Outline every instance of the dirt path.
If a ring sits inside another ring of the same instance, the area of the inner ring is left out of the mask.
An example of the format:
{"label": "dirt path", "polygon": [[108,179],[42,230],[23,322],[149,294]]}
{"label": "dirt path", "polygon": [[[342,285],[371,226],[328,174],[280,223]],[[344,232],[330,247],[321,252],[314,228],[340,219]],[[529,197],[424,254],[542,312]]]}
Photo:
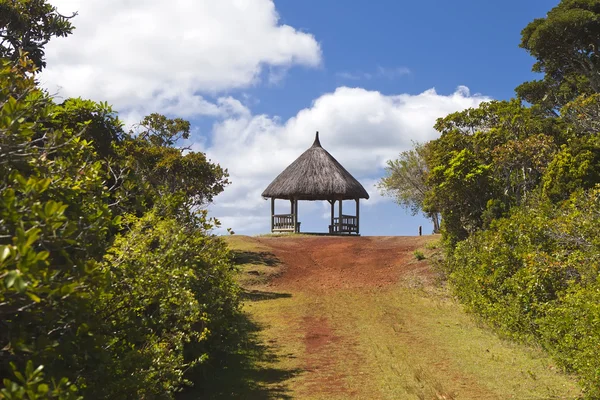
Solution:
{"label": "dirt path", "polygon": [[429,271],[426,264],[413,263],[413,251],[424,246],[427,240],[419,237],[354,237],[350,238],[336,237],[299,237],[297,238],[260,238],[256,242],[271,249],[275,256],[283,262],[284,270],[281,276],[271,281],[271,286],[276,288],[306,290],[320,290],[324,291],[343,288],[347,289],[351,288],[380,287],[396,283],[401,275],[413,272],[418,272],[425,276]]}
{"label": "dirt path", "polygon": [[578,397],[579,389],[572,379],[557,372],[551,361],[538,351],[502,341],[489,331],[480,327],[441,289],[434,285],[434,274],[427,261],[416,261],[414,250],[432,253],[426,246],[433,237],[299,237],[231,237],[230,246],[236,250],[243,268],[241,280],[248,293],[247,312],[261,328],[259,337],[273,355],[259,363],[260,369],[288,371],[285,379],[275,381],[257,378],[256,385],[264,391],[244,398],[362,399],[565,399]]}

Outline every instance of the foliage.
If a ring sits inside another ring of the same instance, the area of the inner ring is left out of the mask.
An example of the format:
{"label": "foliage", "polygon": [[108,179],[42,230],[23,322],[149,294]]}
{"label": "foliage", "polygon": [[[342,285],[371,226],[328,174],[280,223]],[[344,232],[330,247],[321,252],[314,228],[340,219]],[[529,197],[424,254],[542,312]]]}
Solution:
{"label": "foliage", "polygon": [[[223,350],[221,344],[229,328],[226,322],[233,319],[237,311],[236,289],[230,274],[231,268],[225,244],[219,239],[207,234],[206,229],[213,226],[204,212],[188,216],[184,223],[171,217],[162,217],[154,210],[133,223],[126,234],[118,237],[107,253],[101,269],[106,278],[95,290],[94,313],[102,324],[90,328],[94,333],[93,341],[97,348],[78,366],[95,378],[88,381],[87,392],[106,399],[117,393],[127,398],[162,398],[174,393],[184,380],[185,372],[205,361],[210,355]],[[98,362],[103,368],[96,368]]]}
{"label": "foliage", "polygon": [[600,359],[597,345],[600,341],[600,309],[597,305],[600,279],[600,241],[596,232],[600,219],[600,185],[593,190],[576,194],[567,202],[557,207],[547,200],[533,202],[527,206],[515,209],[508,218],[496,220],[488,230],[478,232],[459,244],[447,261],[451,282],[459,299],[472,311],[480,315],[506,334],[519,338],[527,338],[538,341],[567,369],[579,374],[590,398],[598,398],[600,389],[597,384],[600,373]]}
{"label": "foliage", "polygon": [[[425,159],[425,155],[426,147],[421,144],[415,144],[415,148],[401,153],[398,159],[394,160],[388,160],[386,170],[386,176],[381,179],[378,183],[378,187],[382,194],[395,198],[396,202],[400,205],[411,211],[412,215],[415,215],[424,209],[424,202],[426,194],[429,189],[427,182],[428,171]],[[439,233],[439,213],[434,210],[425,213],[432,221],[434,225],[434,232]]]}
{"label": "foliage", "polygon": [[29,57],[40,70],[46,67],[44,47],[52,37],[63,37],[71,34],[74,28],[68,20],[77,15],[65,16],[59,14],[55,7],[43,0],[0,0],[0,58],[6,58],[17,61],[22,53],[27,53]]}
{"label": "foliage", "polygon": [[[51,118],[54,107],[50,99],[34,86],[33,80],[18,69],[31,67],[25,61],[19,66],[4,62],[2,72],[2,88],[0,100],[0,190],[0,245],[2,253],[0,276],[3,280],[3,289],[0,293],[0,345],[3,365],[0,370],[6,370],[9,360],[21,364],[23,359],[33,356],[38,364],[57,359],[62,352],[68,354],[74,350],[70,345],[80,325],[87,319],[89,299],[85,289],[96,279],[96,268],[109,242],[108,234],[117,222],[112,216],[106,201],[107,195],[104,190],[105,173],[100,162],[94,160],[93,146],[71,129],[58,130],[46,127],[42,124]],[[58,368],[51,371],[58,374]]]}
{"label": "foliage", "polygon": [[454,244],[476,231],[489,225],[490,221],[505,214],[510,208],[523,202],[537,189],[547,166],[556,151],[556,144],[564,140],[559,130],[561,122],[538,113],[533,109],[524,107],[519,101],[496,101],[482,104],[477,108],[455,113],[438,120],[435,127],[441,134],[440,138],[427,143],[428,152],[426,160],[431,172],[428,177],[429,190],[425,195],[424,208],[436,208],[442,213],[444,237],[450,244]]}
{"label": "foliage", "polygon": [[543,18],[535,19],[523,29],[520,46],[528,51],[537,61],[533,67],[533,72],[545,73],[544,80],[529,82],[517,88],[517,92],[524,98],[534,104],[540,104],[547,108],[558,109],[582,94],[588,95],[600,92],[599,64],[600,56],[597,39],[600,35],[600,0],[563,0]]}
{"label": "foliage", "polygon": [[569,145],[563,145],[560,150],[549,164],[548,169],[543,178],[542,186],[545,194],[555,201],[565,200],[572,193],[580,189],[591,189],[596,183],[600,182],[600,136],[592,138],[577,138],[572,140]]}
{"label": "foliage", "polygon": [[[176,140],[154,141],[154,134],[140,137],[125,133],[111,106],[74,98],[59,104],[37,87],[33,73],[36,69],[30,60],[21,57],[17,63],[2,59],[0,78],[0,375],[5,380],[1,398],[72,398],[78,394],[99,398],[170,398],[186,382],[185,373],[229,349],[228,335],[235,331],[239,299],[231,275],[231,265],[225,244],[209,232],[218,222],[208,218],[205,211],[192,211],[212,199],[226,184],[226,171],[206,160],[205,155],[175,148]],[[167,136],[187,123],[154,115],[164,126]],[[41,366],[45,366],[46,376],[42,377]],[[196,174],[186,182],[187,174]]]}
{"label": "foliage", "polygon": [[419,261],[424,260],[426,258],[423,252],[419,250],[415,250],[413,253],[415,258]]}
{"label": "foliage", "polygon": [[76,386],[72,384],[64,377],[58,382],[52,381],[50,385],[44,380],[43,365],[34,369],[33,363],[31,360],[27,362],[24,373],[18,371],[15,365],[11,364],[16,382],[9,379],[4,379],[4,388],[0,390],[0,399],[13,400],[27,399],[28,400],[47,399],[70,400],[78,400],[83,398],[78,396]]}

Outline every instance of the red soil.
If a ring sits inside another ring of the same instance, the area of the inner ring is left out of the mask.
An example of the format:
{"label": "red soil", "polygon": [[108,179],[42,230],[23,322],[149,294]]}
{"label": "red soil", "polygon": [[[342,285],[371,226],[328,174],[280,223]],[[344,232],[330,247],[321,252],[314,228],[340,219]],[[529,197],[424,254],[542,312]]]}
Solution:
{"label": "red soil", "polygon": [[257,241],[271,248],[276,257],[284,263],[284,272],[270,282],[272,286],[305,290],[323,290],[339,288],[357,288],[389,285],[397,282],[402,275],[411,272],[421,275],[431,275],[430,270],[426,263],[414,262],[414,250],[424,246],[432,237],[322,237],[261,238]]}

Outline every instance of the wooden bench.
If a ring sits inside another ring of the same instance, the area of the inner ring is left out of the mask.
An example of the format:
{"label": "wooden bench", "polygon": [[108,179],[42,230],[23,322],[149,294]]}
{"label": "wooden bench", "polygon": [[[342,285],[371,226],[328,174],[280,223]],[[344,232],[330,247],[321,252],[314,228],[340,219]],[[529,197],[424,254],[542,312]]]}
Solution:
{"label": "wooden bench", "polygon": [[340,217],[334,217],[334,221],[333,225],[329,225],[329,233],[333,234],[336,233],[347,233],[351,234],[354,233],[358,233],[358,221],[356,216],[346,215],[342,214],[341,221],[341,228],[340,225]]}
{"label": "wooden bench", "polygon": [[293,214],[281,214],[272,216],[273,220],[273,227],[272,232],[300,232],[300,228],[301,222],[297,222],[294,230],[293,218],[294,219]]}

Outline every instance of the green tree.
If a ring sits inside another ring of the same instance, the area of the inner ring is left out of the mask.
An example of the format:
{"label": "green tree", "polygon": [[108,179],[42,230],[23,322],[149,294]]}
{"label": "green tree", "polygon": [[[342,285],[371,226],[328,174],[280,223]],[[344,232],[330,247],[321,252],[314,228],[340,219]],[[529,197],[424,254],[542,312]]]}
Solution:
{"label": "green tree", "polygon": [[79,394],[94,398],[171,398],[186,382],[186,371],[203,367],[206,360],[231,349],[228,338],[235,329],[239,300],[226,244],[210,232],[218,223],[199,207],[209,202],[227,185],[227,172],[201,154],[176,146],[189,135],[189,122],[153,114],[143,120],[138,134],[126,132],[109,104],[71,98],[59,105],[35,82],[35,73],[45,65],[43,47],[53,36],[65,36],[73,30],[67,18],[58,14],[55,8],[41,0],[0,0],[0,231],[0,377],[5,388],[0,388],[1,399],[78,398]]}
{"label": "green tree", "polygon": [[76,15],[64,16],[58,13],[57,9],[45,0],[0,0],[0,58],[7,58],[15,61],[19,59],[21,52],[27,53],[39,70],[46,67],[44,47],[53,37],[64,37],[72,33],[74,26],[68,21]]}
{"label": "green tree", "polygon": [[413,149],[402,152],[397,160],[388,160],[386,169],[386,175],[378,183],[378,187],[382,194],[393,197],[398,204],[407,209],[414,215],[423,212],[427,217],[431,219],[434,227],[434,232],[438,233],[440,228],[439,213],[436,211],[424,211],[424,202],[427,191],[431,188],[427,185],[428,168],[426,162],[425,155],[426,147],[422,144],[416,143]]}
{"label": "green tree", "polygon": [[183,139],[188,139],[190,127],[189,122],[178,118],[170,119],[162,115],[154,113],[144,118],[138,126],[137,134],[130,134],[128,139],[124,141],[120,154],[127,159],[127,163],[135,172],[140,184],[145,184],[146,204],[152,204],[163,196],[175,193],[181,194],[185,200],[182,207],[193,208],[207,204],[229,184],[228,172],[218,164],[210,162],[204,153],[191,151],[186,148],[177,146]]}
{"label": "green tree", "polygon": [[81,131],[62,127],[58,130],[50,122],[56,107],[48,96],[36,86],[32,75],[33,67],[30,61],[22,60],[17,64],[3,59],[0,69],[0,251],[1,255],[0,268],[0,375],[8,378],[12,373],[8,363],[13,362],[22,369],[26,360],[33,359],[36,365],[43,364],[49,366],[53,379],[71,375],[63,367],[64,356],[77,353],[77,340],[79,328],[91,320],[89,289],[99,277],[97,273],[98,264],[110,242],[109,232],[119,226],[110,209],[104,186],[106,175],[102,163],[97,160],[91,143],[81,138]]}
{"label": "green tree", "polygon": [[[234,329],[239,300],[225,243],[209,232],[219,222],[209,219],[205,211],[195,211],[191,206],[204,204],[223,188],[214,185],[222,180],[222,170],[208,161],[202,153],[185,153],[167,141],[155,142],[125,134],[109,106],[81,100],[69,100],[60,105],[36,86],[31,60],[23,58],[17,63],[3,59],[0,68],[0,378],[6,379],[0,397],[19,399],[34,390],[41,397],[71,398],[76,384],[82,394],[110,398],[170,398],[185,381],[184,372],[227,349],[229,332]],[[214,175],[199,174],[186,182],[188,171],[215,171]],[[34,366],[45,366],[46,376],[27,372]],[[156,154],[156,158],[144,159],[147,154]],[[145,151],[128,152],[131,148]]]}
{"label": "green tree", "polygon": [[581,138],[573,139],[568,145],[564,145],[552,160],[548,166],[547,170],[544,175],[542,185],[544,193],[556,202],[568,199],[571,194],[582,189],[590,189],[600,182],[600,137],[596,136],[591,138]]}
{"label": "green tree", "polygon": [[545,74],[543,80],[525,83],[517,88],[517,93],[526,100],[535,104],[542,104],[547,108],[557,110],[581,94],[600,93],[600,0],[562,0],[559,5],[549,11],[545,18],[535,19],[523,29],[520,46],[528,51],[537,61],[533,67],[533,71]]}
{"label": "green tree", "polygon": [[429,188],[424,199],[424,208],[440,210],[445,238],[454,244],[466,238],[471,233],[488,225],[490,221],[505,214],[510,208],[523,202],[531,192],[536,190],[548,165],[556,151],[557,144],[564,140],[560,129],[561,125],[557,118],[538,113],[533,109],[524,107],[518,100],[508,101],[495,101],[483,103],[478,107],[451,114],[438,120],[435,127],[442,135],[427,144],[426,162],[430,169],[427,183]]}

